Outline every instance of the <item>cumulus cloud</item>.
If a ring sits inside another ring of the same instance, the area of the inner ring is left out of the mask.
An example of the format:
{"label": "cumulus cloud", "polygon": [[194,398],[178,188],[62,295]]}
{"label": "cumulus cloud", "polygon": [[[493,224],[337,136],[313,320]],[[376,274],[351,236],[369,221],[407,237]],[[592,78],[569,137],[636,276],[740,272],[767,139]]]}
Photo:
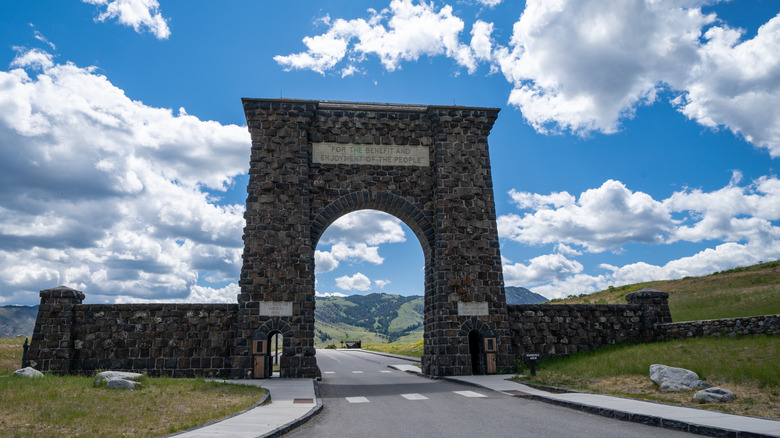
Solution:
{"label": "cumulus cloud", "polygon": [[389,280],[375,280],[374,282],[378,288],[379,287],[381,289],[385,289],[383,288],[392,282]]}
{"label": "cumulus cloud", "polygon": [[[527,0],[522,16],[514,23],[509,41],[495,41],[492,36],[495,24],[476,19],[470,30],[471,41],[466,44],[465,22],[446,4],[441,7],[411,0],[394,0],[382,11],[369,10],[368,18],[349,20],[327,18],[328,31],[321,35],[304,38],[305,52],[273,58],[286,69],[309,69],[323,74],[342,65],[342,76],[354,74],[357,65],[371,56],[377,56],[386,70],[395,71],[403,62],[416,61],[421,56],[446,56],[473,74],[482,63],[490,66],[490,73],[500,71],[512,87],[507,101],[520,110],[528,123],[541,133],[569,132],[585,135],[595,132],[610,134],[620,130],[622,121],[634,116],[638,107],[655,103],[660,93],[671,93],[672,103],[682,114],[704,126],[716,129],[724,127],[755,145],[767,149],[773,157],[780,156],[780,107],[775,104],[780,98],[780,60],[774,55],[780,51],[780,14],[763,25],[752,39],[743,40],[745,31],[731,27],[712,13],[702,13],[702,6],[718,2],[706,0],[627,0],[616,3],[599,0]],[[496,6],[499,0],[479,0],[483,6]]]}
{"label": "cumulus cloud", "polygon": [[370,289],[371,285],[371,281],[368,277],[363,274],[358,272],[352,276],[344,276],[336,278],[336,284],[340,289],[345,290],[349,290],[366,291]]}
{"label": "cumulus cloud", "polygon": [[318,248],[322,248],[315,251],[315,273],[322,273],[329,272],[336,269],[342,261],[366,262],[378,265],[384,263],[384,258],[379,255],[379,244],[404,242],[406,238],[400,220],[391,215],[376,210],[361,210],[342,216],[330,225],[318,242]]}
{"label": "cumulus cloud", "polygon": [[776,55],[780,50],[780,14],[759,28],[755,38],[741,42],[744,30],[731,28],[725,25],[711,28],[703,35],[707,42],[700,51],[701,61],[680,87],[684,91],[674,102],[683,114],[703,125],[714,128],[723,125],[736,134],[741,134],[748,141],[758,146],[767,148],[773,157],[780,157],[780,107],[776,104],[780,99],[780,59]]}
{"label": "cumulus cloud", "polygon": [[438,9],[431,3],[420,2],[416,3],[412,0],[392,0],[387,8],[380,11],[368,9],[369,17],[365,19],[346,20],[342,19],[331,20],[330,17],[322,22],[330,26],[325,34],[302,39],[307,51],[295,54],[274,56],[275,61],[287,69],[309,69],[322,74],[334,68],[337,64],[346,59],[349,65],[343,71],[348,73],[355,64],[363,61],[367,55],[377,56],[388,71],[393,71],[400,67],[400,61],[414,61],[423,56],[433,56],[442,55],[456,59],[462,65],[474,66],[470,48],[459,41],[459,35],[464,27],[464,21],[453,15],[452,6],[446,5]]}
{"label": "cumulus cloud", "polygon": [[152,298],[201,300],[213,292],[215,301],[234,293],[221,288],[212,290],[198,283],[200,272],[208,272],[208,278],[234,278],[240,270],[244,205],[218,205],[208,192],[227,190],[235,177],[246,172],[250,142],[246,128],[201,120],[182,111],[150,107],[129,98],[105,77],[95,73],[94,68],[55,63],[51,55],[38,49],[21,52],[13,62],[11,71],[0,71],[0,186],[5,187],[0,193],[0,287],[18,300],[20,296],[35,296],[40,289],[66,284],[109,302],[122,295],[134,299]]}
{"label": "cumulus cloud", "polygon": [[81,0],[85,3],[93,4],[105,9],[94,19],[101,22],[111,19],[115,19],[121,24],[132,27],[138,34],[147,29],[154,34],[157,39],[167,39],[171,33],[166,21],[159,11],[159,2],[156,0]]}
{"label": "cumulus cloud", "polygon": [[583,265],[579,262],[567,259],[563,254],[548,254],[531,259],[527,265],[519,263],[504,265],[503,269],[505,281],[509,285],[535,285],[560,280],[570,275],[580,273],[583,269]]}
{"label": "cumulus cloud", "polygon": [[340,217],[329,226],[320,239],[319,244],[343,243],[351,245],[358,243],[365,243],[369,245],[378,245],[386,243],[393,243],[404,242],[406,238],[400,220],[389,214],[374,210],[359,210]]}
{"label": "cumulus cloud", "polygon": [[583,192],[578,199],[566,192],[541,195],[511,190],[510,195],[519,208],[536,210],[522,216],[515,214],[501,215],[497,221],[500,236],[522,243],[535,245],[553,243],[560,243],[579,246],[591,252],[599,252],[617,247],[628,242],[661,243],[664,239],[662,234],[670,232],[673,223],[669,211],[661,204],[643,192],[633,192],[618,181],[608,180],[601,187]]}
{"label": "cumulus cloud", "polygon": [[[502,238],[533,245],[554,244],[558,253],[536,257],[524,264],[503,259],[506,284],[529,287],[549,298],[557,298],[602,290],[608,286],[709,274],[713,272],[780,258],[780,178],[764,176],[741,186],[741,174],[737,172],[726,187],[707,193],[699,189],[685,189],[674,193],[666,199],[658,201],[640,192],[633,192],[618,181],[608,181],[599,188],[588,190],[576,197],[565,192],[546,195],[512,191],[511,195],[519,208],[533,210],[522,215],[511,214],[498,217],[499,233]],[[619,251],[621,246],[632,242],[637,243],[669,245],[682,242],[712,242],[713,246],[686,257],[670,261],[661,266],[640,262],[619,267],[606,264],[600,266],[605,272],[599,275],[584,275],[582,265],[573,258],[581,255],[577,247],[592,253],[608,250]]]}

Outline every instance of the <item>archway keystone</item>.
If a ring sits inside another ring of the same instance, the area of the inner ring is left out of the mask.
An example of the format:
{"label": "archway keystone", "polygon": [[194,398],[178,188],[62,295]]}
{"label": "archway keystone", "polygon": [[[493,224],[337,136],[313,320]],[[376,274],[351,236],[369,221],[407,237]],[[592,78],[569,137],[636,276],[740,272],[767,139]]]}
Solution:
{"label": "archway keystone", "polygon": [[500,110],[489,108],[311,101],[282,99],[242,99],[252,142],[244,239],[245,246],[240,284],[237,345],[234,357],[234,376],[241,377],[251,368],[250,342],[254,333],[282,323],[289,327],[284,338],[282,377],[313,377],[317,374],[314,341],[314,253],[318,240],[329,224],[348,212],[370,208],[390,213],[405,222],[417,236],[425,256],[425,292],[423,373],[434,376],[471,374],[471,359],[468,353],[468,332],[463,330],[464,324],[495,333],[497,366],[510,369],[513,356],[503,284],[487,138]]}

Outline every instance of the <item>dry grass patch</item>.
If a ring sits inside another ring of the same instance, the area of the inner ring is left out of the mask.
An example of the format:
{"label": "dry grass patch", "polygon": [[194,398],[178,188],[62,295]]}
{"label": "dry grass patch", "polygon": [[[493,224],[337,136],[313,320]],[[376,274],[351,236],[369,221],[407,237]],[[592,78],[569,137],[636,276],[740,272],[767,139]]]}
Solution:
{"label": "dry grass patch", "polygon": [[0,338],[0,437],[157,437],[186,429],[236,413],[253,405],[262,398],[264,391],[258,387],[219,383],[199,379],[141,378],[142,387],[134,391],[116,391],[92,385],[93,377],[47,375],[40,379],[29,379],[9,374],[20,368],[24,338]]}
{"label": "dry grass patch", "polygon": [[738,384],[727,382],[710,381],[710,385],[725,387],[733,392],[737,398],[733,401],[726,403],[716,403],[702,404],[692,400],[693,395],[696,391],[669,393],[661,393],[649,378],[636,376],[617,376],[579,383],[575,389],[593,392],[655,401],[664,403],[716,410],[726,413],[780,419],[780,405],[777,401],[779,393],[777,389],[759,388],[757,383],[744,383]]}
{"label": "dry grass patch", "polygon": [[0,384],[0,437],[72,437],[76,436],[103,437],[156,437],[192,427],[233,414],[251,406],[262,398],[263,390],[257,387],[219,383],[210,381],[161,378],[141,378],[142,387],[134,391],[117,391],[93,386],[91,377],[47,375],[40,379],[28,379],[16,376],[0,377]]}

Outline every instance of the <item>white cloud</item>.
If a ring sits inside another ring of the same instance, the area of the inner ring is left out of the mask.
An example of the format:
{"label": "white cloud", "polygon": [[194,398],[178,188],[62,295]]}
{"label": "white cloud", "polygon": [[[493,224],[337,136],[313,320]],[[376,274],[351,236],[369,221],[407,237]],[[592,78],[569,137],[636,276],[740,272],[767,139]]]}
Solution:
{"label": "white cloud", "polygon": [[332,223],[323,234],[318,243],[323,244],[344,243],[348,245],[354,245],[358,243],[363,243],[374,246],[386,243],[393,243],[404,242],[406,238],[400,220],[389,214],[374,210],[359,210],[343,216]]}
{"label": "white cloud", "polygon": [[371,281],[368,277],[361,273],[357,273],[352,276],[344,276],[336,278],[336,284],[340,289],[345,290],[351,290],[366,291],[370,289],[371,285]]}
{"label": "white cloud", "polygon": [[322,298],[331,297],[347,297],[348,295],[341,293],[336,292],[330,293],[325,293],[315,292],[315,297],[324,297]]}
{"label": "white cloud", "polygon": [[[543,195],[511,191],[511,195],[520,208],[536,210],[521,216],[510,214],[498,218],[500,236],[528,244],[555,244],[557,253],[537,257],[524,264],[502,259],[506,284],[529,287],[549,298],[557,298],[602,290],[611,285],[617,286],[639,282],[705,275],[713,272],[780,258],[780,179],[766,176],[740,186],[741,174],[736,172],[727,186],[708,193],[695,189],[687,189],[674,193],[665,200],[657,201],[639,192],[632,192],[618,181],[608,181],[599,188],[586,191],[577,199],[565,192]],[[571,245],[581,247],[590,252],[597,252],[609,249],[615,251],[628,242],[671,245],[680,242],[712,242],[714,246],[659,266],[641,262],[620,267],[603,264],[599,267],[609,272],[599,275],[584,274],[582,265],[572,258],[581,254]],[[671,220],[673,214],[679,219]]]}
{"label": "white cloud", "polygon": [[517,263],[513,265],[503,265],[504,278],[507,285],[512,286],[520,286],[529,287],[562,279],[570,275],[580,273],[583,269],[583,265],[579,262],[567,259],[563,254],[550,254],[537,257],[530,260],[528,265]]}
{"label": "white cloud", "polygon": [[121,24],[132,27],[138,34],[147,29],[153,33],[157,39],[167,39],[170,35],[170,30],[165,20],[159,11],[159,2],[156,0],[81,0],[84,2],[106,8],[95,20],[100,22],[115,18]]}
{"label": "white cloud", "polygon": [[377,56],[388,71],[396,70],[402,61],[413,61],[422,56],[432,56],[443,55],[454,58],[462,65],[468,66],[471,71],[474,65],[469,47],[459,42],[459,35],[465,25],[461,19],[453,15],[452,6],[446,5],[437,10],[432,3],[420,2],[416,4],[413,0],[392,0],[387,8],[378,12],[370,8],[368,19],[345,20],[341,19],[332,20],[328,18],[322,22],[330,26],[328,31],[324,34],[312,37],[304,37],[303,42],[307,48],[306,52],[274,57],[275,61],[287,69],[309,69],[322,74],[334,68],[338,63],[347,58],[350,65],[363,61],[367,55]]}
{"label": "white cloud", "polygon": [[496,6],[502,2],[504,0],[476,0],[481,4],[487,6],[492,7]]}
{"label": "white cloud", "polygon": [[[195,289],[201,271],[210,273],[206,278],[236,278],[240,268],[244,205],[216,205],[206,190],[224,191],[236,176],[246,172],[250,143],[247,128],[200,120],[180,110],[177,116],[169,109],[154,108],[132,100],[91,67],[83,68],[70,64],[55,64],[48,53],[33,50],[21,53],[13,62],[14,70],[0,72],[0,185],[5,189],[0,192],[0,288],[18,296],[35,296],[40,289],[66,284],[94,296],[103,294],[108,302],[121,295],[137,298],[181,299],[206,296],[209,288]],[[37,76],[32,77],[23,68],[38,69]],[[217,301],[222,292],[214,292]]]}
{"label": "white cloud", "polygon": [[526,119],[540,132],[563,130],[584,133],[591,131],[610,133],[617,131],[620,118],[632,116],[636,106],[654,102],[660,82],[678,82],[698,59],[697,51],[701,28],[714,20],[713,16],[703,15],[699,9],[682,7],[681,2],[632,0],[615,3],[599,1],[549,1],[529,0],[519,21],[515,23],[509,47],[501,49],[496,57],[507,80],[514,85],[508,102],[519,107]]}
{"label": "white cloud", "polygon": [[628,242],[659,243],[663,241],[663,234],[670,230],[673,224],[670,213],[662,205],[643,192],[633,192],[618,181],[608,180],[601,187],[583,192],[576,201],[574,197],[566,192],[541,195],[512,190],[510,194],[521,209],[531,208],[537,211],[521,216],[514,214],[501,216],[497,219],[499,236],[519,242],[534,245],[552,243],[560,243],[581,246],[594,253],[616,248]]}
{"label": "white cloud", "polygon": [[780,59],[777,55],[780,51],[780,14],[759,28],[756,36],[752,40],[740,41],[744,31],[723,26],[712,27],[703,35],[707,40],[700,52],[701,61],[680,87],[684,92],[675,102],[682,113],[701,124],[713,128],[723,125],[734,133],[743,135],[746,140],[758,146],[767,148],[773,157],[780,157],[780,108],[777,104],[780,99]]}
{"label": "white cloud", "polygon": [[379,287],[381,289],[385,289],[383,288],[392,282],[389,280],[375,280],[374,282],[378,288]]}
{"label": "white cloud", "polygon": [[378,247],[374,246],[369,246],[364,243],[358,243],[352,246],[342,243],[337,243],[332,246],[331,251],[315,251],[315,273],[324,273],[336,269],[341,261],[351,260],[368,262],[377,265],[381,264],[385,261],[378,253]]}

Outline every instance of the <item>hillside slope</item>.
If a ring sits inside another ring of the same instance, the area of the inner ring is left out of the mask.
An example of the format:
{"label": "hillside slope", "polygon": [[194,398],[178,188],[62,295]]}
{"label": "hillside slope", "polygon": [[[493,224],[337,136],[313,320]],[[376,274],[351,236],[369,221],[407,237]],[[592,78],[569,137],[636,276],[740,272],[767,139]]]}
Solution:
{"label": "hillside slope", "polygon": [[31,337],[34,328],[39,306],[0,306],[0,337],[13,337],[22,336]]}
{"label": "hillside slope", "polygon": [[552,303],[578,304],[582,303],[611,304],[625,304],[625,294],[645,288],[651,288],[669,293],[669,305],[674,322],[741,317],[772,314],[780,314],[780,260],[720,272],[700,277],[686,277],[682,279],[640,283],[618,287],[611,287],[606,290],[591,294],[584,294],[561,300],[552,300]]}
{"label": "hillside slope", "polygon": [[547,298],[539,294],[533,292],[523,287],[506,286],[505,289],[506,301],[508,305],[521,304],[536,304],[548,302]]}

